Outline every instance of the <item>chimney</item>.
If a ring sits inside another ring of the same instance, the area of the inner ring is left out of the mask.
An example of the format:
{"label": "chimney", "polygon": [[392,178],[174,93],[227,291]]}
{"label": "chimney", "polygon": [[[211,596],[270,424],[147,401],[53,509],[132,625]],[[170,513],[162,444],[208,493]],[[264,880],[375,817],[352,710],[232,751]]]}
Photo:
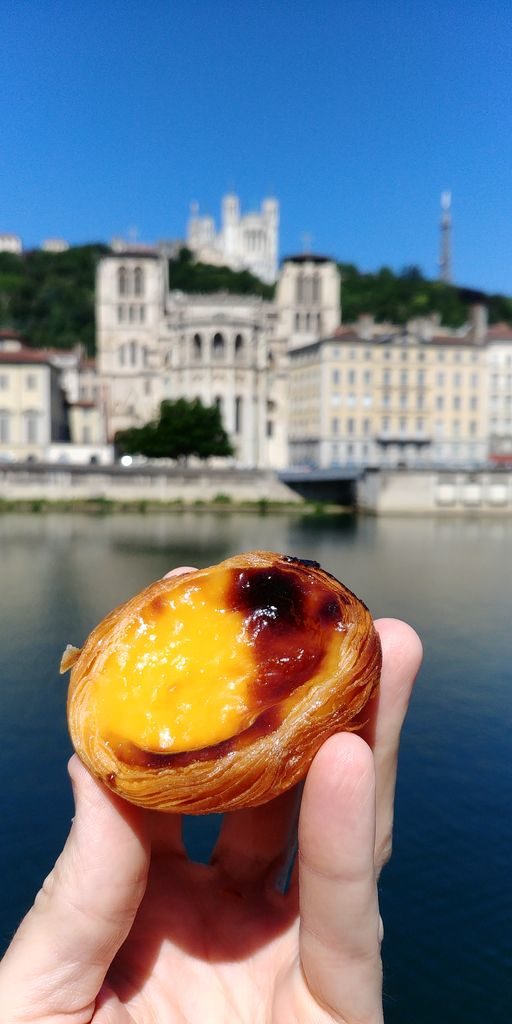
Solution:
{"label": "chimney", "polygon": [[481,343],[484,339],[487,332],[488,324],[488,310],[486,305],[482,303],[471,306],[470,311],[470,322],[473,339],[476,343]]}

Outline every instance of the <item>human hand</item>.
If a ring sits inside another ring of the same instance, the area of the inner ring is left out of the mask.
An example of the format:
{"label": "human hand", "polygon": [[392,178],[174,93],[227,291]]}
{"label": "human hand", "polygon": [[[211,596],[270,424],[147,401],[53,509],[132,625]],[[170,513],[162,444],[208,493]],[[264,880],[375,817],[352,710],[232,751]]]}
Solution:
{"label": "human hand", "polygon": [[368,710],[361,736],[346,733],[329,738],[315,758],[304,786],[299,823],[299,854],[288,891],[284,894],[275,886],[291,856],[299,798],[297,789],[260,808],[227,814],[209,867],[189,862],[182,846],[180,817],[143,811],[117,798],[91,777],[75,756],[69,763],[77,810],[66,846],[0,965],[0,1024],[192,1024],[331,1024],[377,1024],[382,1021],[380,935],[376,879],[391,850],[393,803],[399,735],[422,650],[415,633],[403,623],[383,619],[377,623],[383,647],[383,669],[380,691]]}

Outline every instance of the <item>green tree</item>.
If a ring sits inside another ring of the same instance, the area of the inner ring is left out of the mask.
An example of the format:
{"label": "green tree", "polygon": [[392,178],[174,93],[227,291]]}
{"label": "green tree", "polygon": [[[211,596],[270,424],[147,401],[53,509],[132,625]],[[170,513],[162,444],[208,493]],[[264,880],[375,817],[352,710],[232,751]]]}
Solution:
{"label": "green tree", "polygon": [[191,455],[205,460],[212,456],[228,457],[234,454],[234,450],[223,427],[220,412],[216,405],[206,407],[199,398],[191,401],[182,398],[177,400],[162,402],[158,419],[139,428],[135,427],[118,433],[115,440],[119,450],[126,454],[140,454],[153,459],[168,458],[186,462]]}

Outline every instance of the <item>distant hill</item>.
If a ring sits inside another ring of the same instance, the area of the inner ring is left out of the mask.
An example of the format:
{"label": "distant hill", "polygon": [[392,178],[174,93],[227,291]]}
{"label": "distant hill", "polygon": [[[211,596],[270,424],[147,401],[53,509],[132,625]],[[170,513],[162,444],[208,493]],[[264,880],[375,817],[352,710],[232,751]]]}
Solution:
{"label": "distant hill", "polygon": [[488,307],[490,322],[512,322],[512,298],[499,295],[494,295],[425,278],[420,269],[414,266],[405,268],[397,274],[385,266],[375,273],[362,273],[352,264],[340,263],[339,267],[342,277],[342,316],[345,323],[354,322],[361,313],[372,314],[379,323],[385,321],[401,324],[412,318],[438,313],[446,326],[459,327],[468,320],[468,307],[477,303],[485,303]]}
{"label": "distant hill", "polygon": [[[0,327],[11,327],[23,333],[34,346],[66,348],[81,342],[92,355],[95,347],[94,292],[95,270],[99,259],[110,251],[107,246],[98,243],[72,248],[62,253],[49,253],[37,250],[18,255],[0,253]],[[354,322],[361,313],[372,314],[376,320],[403,323],[411,318],[437,312],[446,326],[459,326],[468,319],[468,306],[476,302],[484,302],[488,305],[490,323],[504,321],[512,324],[512,298],[500,295],[490,295],[426,279],[417,267],[407,267],[398,274],[385,267],[374,273],[360,272],[353,264],[339,263],[342,279],[342,306],[344,323]],[[236,294],[253,294],[272,299],[275,290],[248,272],[194,262],[190,250],[182,249],[178,257],[169,261],[169,287],[191,293],[209,293],[224,291]]]}

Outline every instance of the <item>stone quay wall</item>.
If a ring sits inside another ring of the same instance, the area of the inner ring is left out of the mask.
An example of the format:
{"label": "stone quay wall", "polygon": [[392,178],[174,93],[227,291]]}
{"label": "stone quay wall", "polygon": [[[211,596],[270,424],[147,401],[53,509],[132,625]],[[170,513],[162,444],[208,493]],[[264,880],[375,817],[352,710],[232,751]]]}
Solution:
{"label": "stone quay wall", "polygon": [[220,502],[224,498],[233,503],[251,502],[302,503],[303,499],[279,480],[273,471],[260,470],[139,466],[135,467],[25,464],[0,465],[0,501],[13,502],[20,501],[77,502],[94,501],[168,503]]}
{"label": "stone quay wall", "polygon": [[442,469],[438,471],[430,470],[386,470],[366,471],[357,484],[357,503],[360,510],[379,515],[394,514],[512,514],[512,470],[451,471]]}

